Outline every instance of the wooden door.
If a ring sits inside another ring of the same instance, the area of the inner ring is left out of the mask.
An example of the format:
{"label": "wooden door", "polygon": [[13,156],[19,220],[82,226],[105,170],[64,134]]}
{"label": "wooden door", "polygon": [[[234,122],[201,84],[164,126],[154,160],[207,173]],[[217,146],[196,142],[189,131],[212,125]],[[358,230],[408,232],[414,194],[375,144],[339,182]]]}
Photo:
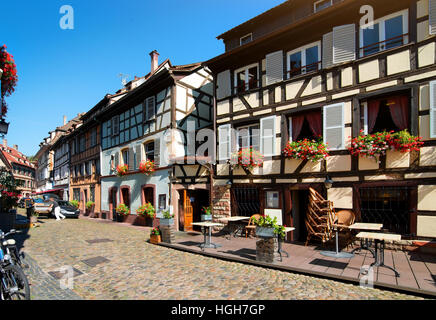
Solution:
{"label": "wooden door", "polygon": [[193,207],[189,196],[187,190],[184,190],[184,230],[187,231],[193,231],[193,225],[192,227],[193,217]]}

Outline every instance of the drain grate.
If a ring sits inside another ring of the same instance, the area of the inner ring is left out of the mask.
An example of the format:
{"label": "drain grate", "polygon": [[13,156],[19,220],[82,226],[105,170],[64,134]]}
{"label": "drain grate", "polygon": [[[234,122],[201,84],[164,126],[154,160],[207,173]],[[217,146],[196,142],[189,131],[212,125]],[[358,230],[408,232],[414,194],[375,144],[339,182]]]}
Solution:
{"label": "drain grate", "polygon": [[95,267],[97,265],[102,263],[109,262],[109,260],[103,257],[99,256],[97,257],[91,258],[83,260],[82,261],[82,262],[91,267]]}
{"label": "drain grate", "polygon": [[109,242],[113,242],[113,240],[109,239],[94,239],[90,240],[86,240],[86,242],[90,243],[88,244],[102,243]]}
{"label": "drain grate", "polygon": [[[66,276],[66,272],[55,271],[51,271],[47,273],[52,276],[54,278],[58,280],[64,278]],[[82,272],[75,268],[73,268],[73,277],[76,277],[83,274]]]}

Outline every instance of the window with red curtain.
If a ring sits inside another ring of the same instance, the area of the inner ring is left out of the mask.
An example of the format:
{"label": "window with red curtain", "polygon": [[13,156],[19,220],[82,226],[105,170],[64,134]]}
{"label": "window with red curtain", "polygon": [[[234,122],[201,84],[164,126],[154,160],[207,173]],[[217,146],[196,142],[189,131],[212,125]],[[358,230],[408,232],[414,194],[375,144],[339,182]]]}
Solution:
{"label": "window with red curtain", "polygon": [[368,116],[367,120],[368,128],[368,133],[371,133],[387,131],[401,131],[406,129],[410,129],[410,100],[408,95],[398,95],[396,96],[386,97],[378,99],[373,99],[368,101]]}
{"label": "window with red curtain", "polygon": [[312,140],[322,136],[322,120],[321,111],[312,111],[293,115],[290,121],[290,125],[292,129],[290,133],[292,137],[292,141],[299,141],[304,139],[308,139]]}

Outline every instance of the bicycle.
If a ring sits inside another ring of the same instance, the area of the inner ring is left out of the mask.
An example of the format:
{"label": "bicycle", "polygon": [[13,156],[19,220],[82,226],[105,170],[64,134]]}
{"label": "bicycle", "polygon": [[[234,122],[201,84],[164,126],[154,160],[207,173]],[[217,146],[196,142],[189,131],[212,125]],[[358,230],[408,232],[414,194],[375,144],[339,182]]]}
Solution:
{"label": "bicycle", "polygon": [[[0,250],[0,300],[30,300],[30,290],[27,278],[22,269],[17,262],[13,260],[11,253],[15,251],[10,249],[15,246],[15,241],[8,240],[4,241],[4,238],[15,233],[15,229],[6,234],[0,230],[0,239],[1,243]],[[19,260],[19,255],[16,256]],[[6,255],[4,249],[6,249]]]}

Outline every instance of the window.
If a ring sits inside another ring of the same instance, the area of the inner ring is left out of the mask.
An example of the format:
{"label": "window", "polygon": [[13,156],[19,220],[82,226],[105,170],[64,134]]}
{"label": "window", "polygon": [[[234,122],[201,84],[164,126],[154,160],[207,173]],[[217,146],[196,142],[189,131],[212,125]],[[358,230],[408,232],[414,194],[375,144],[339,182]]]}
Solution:
{"label": "window", "polygon": [[258,123],[254,125],[247,126],[240,128],[237,129],[237,136],[238,150],[241,150],[243,148],[247,148],[252,147],[256,150],[260,151],[260,127]]}
{"label": "window", "polygon": [[364,26],[360,28],[360,55],[361,57],[377,53],[378,52],[397,47],[402,45],[408,43],[408,9],[400,12],[384,17],[375,21],[373,27],[369,26]]}
{"label": "window", "polygon": [[117,115],[112,118],[112,136],[120,134],[119,133],[119,125],[120,119],[119,115]]}
{"label": "window", "polygon": [[314,72],[318,71],[321,67],[320,56],[321,58],[321,47],[320,42],[316,42],[306,46],[299,48],[288,53],[287,61],[287,67],[289,78],[310,72]]}
{"label": "window", "polygon": [[155,150],[154,146],[154,142],[149,142],[151,143],[146,143],[144,146],[146,160],[150,161],[154,161],[154,150]]}
{"label": "window", "polygon": [[153,119],[153,118],[155,115],[156,110],[155,109],[155,97],[153,96],[146,99],[146,110],[145,108],[146,115],[145,117],[146,121]]}
{"label": "window", "polygon": [[85,168],[85,163],[82,163],[80,166],[80,175],[83,176],[84,176]]}
{"label": "window", "polygon": [[158,205],[159,203],[159,208],[160,210],[164,210],[166,207],[166,195],[164,194],[160,194],[158,199],[159,199]]}
{"label": "window", "polygon": [[280,208],[279,199],[279,192],[277,191],[266,191],[265,194],[265,207],[268,208]]}
{"label": "window", "polygon": [[79,139],[79,151],[80,153],[85,151],[86,149],[86,142],[85,135],[81,135]]}
{"label": "window", "polygon": [[92,173],[92,163],[93,162],[89,161],[86,163],[85,170],[86,168],[85,172],[86,170],[86,175],[91,175]]}
{"label": "window", "polygon": [[129,150],[127,149],[123,150],[122,151],[122,157],[123,163],[124,165],[128,165],[129,163]]}
{"label": "window", "polygon": [[90,187],[90,201],[95,202],[95,187],[96,186],[92,185]]}
{"label": "window", "polygon": [[289,119],[289,141],[300,141],[306,139],[315,140],[322,136],[322,118],[321,111],[314,111],[310,112],[307,112],[294,115]]}
{"label": "window", "polygon": [[241,46],[248,43],[252,41],[252,33],[248,34],[240,38],[240,44]]}
{"label": "window", "polygon": [[74,188],[73,191],[73,200],[79,201],[81,200],[80,197],[80,188]]}
{"label": "window", "polygon": [[239,93],[247,91],[253,89],[257,88],[259,86],[258,81],[259,77],[258,72],[258,64],[254,64],[249,66],[239,69],[235,71],[235,87],[236,93]]}
{"label": "window", "polygon": [[91,142],[90,146],[93,147],[97,144],[97,129],[95,126],[91,131]]}
{"label": "window", "polygon": [[96,175],[100,175],[100,159],[96,159],[95,162],[95,169]]}
{"label": "window", "polygon": [[314,11],[315,13],[327,8],[331,6],[332,6],[332,0],[319,0],[321,1],[316,1],[314,4]]}

